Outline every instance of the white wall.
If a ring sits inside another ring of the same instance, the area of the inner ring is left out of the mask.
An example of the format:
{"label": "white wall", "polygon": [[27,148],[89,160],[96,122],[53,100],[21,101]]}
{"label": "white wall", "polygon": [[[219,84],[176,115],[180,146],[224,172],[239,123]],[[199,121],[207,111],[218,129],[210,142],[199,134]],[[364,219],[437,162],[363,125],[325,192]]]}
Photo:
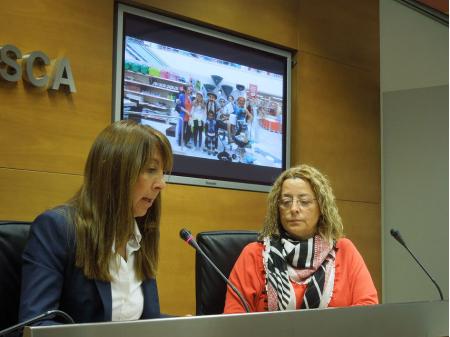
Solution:
{"label": "white wall", "polygon": [[438,293],[404,248],[391,238],[389,232],[391,228],[399,229],[408,245],[440,285],[445,296],[448,300],[449,251],[448,166],[449,155],[448,56],[448,27],[393,0],[380,0],[380,71],[382,134],[382,237],[383,255],[382,259],[383,303],[438,299]]}

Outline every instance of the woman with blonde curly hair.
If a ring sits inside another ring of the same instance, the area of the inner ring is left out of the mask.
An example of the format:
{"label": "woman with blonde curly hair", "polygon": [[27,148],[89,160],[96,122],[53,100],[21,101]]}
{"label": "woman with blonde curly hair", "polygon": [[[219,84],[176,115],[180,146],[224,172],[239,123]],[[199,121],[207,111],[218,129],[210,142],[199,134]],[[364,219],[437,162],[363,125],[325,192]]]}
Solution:
{"label": "woman with blonde curly hair", "polygon": [[[343,237],[343,227],[330,183],[325,176],[316,169],[307,165],[301,165],[286,170],[276,180],[268,196],[268,206],[263,228],[260,233],[258,242],[251,243],[244,248],[230,275],[230,280],[242,293],[252,312],[318,308],[378,304],[377,292],[371,277],[362,257],[350,240]],[[225,305],[224,313],[236,313],[245,312],[245,308],[235,293],[228,288]]]}

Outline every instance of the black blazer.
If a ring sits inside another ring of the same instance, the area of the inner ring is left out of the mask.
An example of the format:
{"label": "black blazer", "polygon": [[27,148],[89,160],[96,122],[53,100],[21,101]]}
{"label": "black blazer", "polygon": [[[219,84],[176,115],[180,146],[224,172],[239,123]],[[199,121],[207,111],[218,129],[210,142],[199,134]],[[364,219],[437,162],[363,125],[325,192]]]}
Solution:
{"label": "black blazer", "polygon": [[[74,226],[67,217],[68,207],[61,207],[46,212],[38,216],[31,226],[30,235],[23,254],[22,280],[19,316],[19,321],[23,321],[53,309],[58,309],[66,312],[78,323],[111,321],[112,315],[112,307],[111,286],[109,282],[87,279],[80,268],[75,267],[75,243]],[[144,299],[144,307],[141,319],[160,318],[160,310],[156,279],[150,279],[142,282],[142,288]],[[56,324],[56,321],[46,321],[40,324]]]}

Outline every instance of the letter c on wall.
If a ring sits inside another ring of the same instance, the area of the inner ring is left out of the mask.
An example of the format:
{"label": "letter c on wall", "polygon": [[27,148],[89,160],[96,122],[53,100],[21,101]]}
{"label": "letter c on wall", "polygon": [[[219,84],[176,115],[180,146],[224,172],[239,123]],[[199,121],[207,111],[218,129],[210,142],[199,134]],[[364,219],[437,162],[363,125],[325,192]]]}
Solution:
{"label": "letter c on wall", "polygon": [[33,70],[35,63],[41,66],[45,66],[50,65],[50,60],[48,56],[44,53],[40,51],[35,51],[23,56],[23,61],[22,66],[23,70],[23,79],[28,82],[32,85],[38,87],[45,87],[48,85],[49,79],[47,75],[45,75],[45,70],[43,76],[37,77],[34,75]]}

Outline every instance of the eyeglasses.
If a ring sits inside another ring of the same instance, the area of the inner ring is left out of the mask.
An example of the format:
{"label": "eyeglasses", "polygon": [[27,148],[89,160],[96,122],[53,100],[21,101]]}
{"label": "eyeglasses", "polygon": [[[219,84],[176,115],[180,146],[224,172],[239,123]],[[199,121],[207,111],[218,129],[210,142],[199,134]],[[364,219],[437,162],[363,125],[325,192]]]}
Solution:
{"label": "eyeglasses", "polygon": [[283,209],[287,210],[291,209],[294,202],[295,200],[295,205],[302,208],[303,209],[307,209],[313,206],[314,202],[316,199],[313,198],[309,199],[305,198],[301,199],[288,197],[284,197],[280,199],[279,206]]}

